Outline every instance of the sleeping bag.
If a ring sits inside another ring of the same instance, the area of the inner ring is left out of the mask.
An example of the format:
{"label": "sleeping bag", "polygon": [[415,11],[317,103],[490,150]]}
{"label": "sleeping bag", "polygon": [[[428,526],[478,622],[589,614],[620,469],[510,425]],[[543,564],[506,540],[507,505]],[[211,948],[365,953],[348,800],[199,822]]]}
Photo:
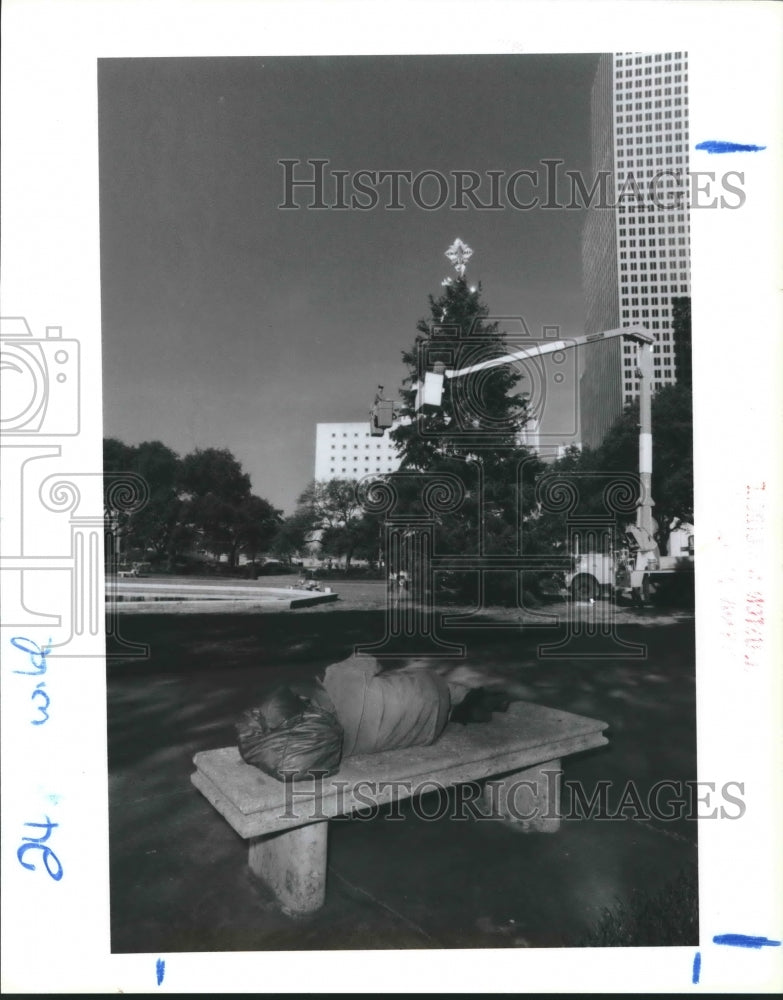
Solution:
{"label": "sleeping bag", "polygon": [[322,684],[332,703],[343,732],[343,757],[372,753],[401,748],[433,744],[438,739],[448,720],[450,699],[448,686],[441,677],[426,670],[400,670],[383,672],[381,664],[374,657],[356,655],[326,668]]}

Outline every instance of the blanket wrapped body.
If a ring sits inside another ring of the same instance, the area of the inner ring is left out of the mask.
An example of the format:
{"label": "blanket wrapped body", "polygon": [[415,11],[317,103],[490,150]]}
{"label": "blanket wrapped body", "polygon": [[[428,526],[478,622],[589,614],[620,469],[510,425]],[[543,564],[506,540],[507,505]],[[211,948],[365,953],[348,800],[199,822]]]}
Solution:
{"label": "blanket wrapped body", "polygon": [[326,668],[322,683],[343,730],[343,757],[432,744],[438,739],[448,720],[450,705],[449,688],[441,677],[426,670],[403,670],[383,672],[381,664],[372,656],[354,656]]}

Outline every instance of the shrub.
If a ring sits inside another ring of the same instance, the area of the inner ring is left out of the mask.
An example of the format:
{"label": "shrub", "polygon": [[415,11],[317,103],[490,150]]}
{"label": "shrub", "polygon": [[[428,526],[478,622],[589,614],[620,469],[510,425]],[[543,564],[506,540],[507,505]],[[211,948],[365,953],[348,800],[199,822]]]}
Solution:
{"label": "shrub", "polygon": [[634,889],[628,904],[620,902],[612,909],[605,908],[601,919],[593,929],[572,944],[577,947],[672,946],[695,945],[699,940],[698,888],[697,870],[693,867],[682,871],[655,894]]}

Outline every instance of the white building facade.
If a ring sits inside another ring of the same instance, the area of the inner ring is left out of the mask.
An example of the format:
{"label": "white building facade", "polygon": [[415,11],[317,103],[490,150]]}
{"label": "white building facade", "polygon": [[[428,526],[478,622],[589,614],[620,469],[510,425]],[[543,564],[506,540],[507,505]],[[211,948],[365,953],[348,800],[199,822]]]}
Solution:
{"label": "white building facade", "polygon": [[[672,324],[672,299],[690,295],[690,245],[688,207],[688,76],[687,53],[612,53],[601,57],[592,94],[592,171],[609,171],[609,207],[590,208],[583,235],[583,264],[587,333],[641,323],[655,336],[653,390],[676,381]],[[626,403],[638,396],[636,346],[617,340],[586,349],[580,388],[581,437],[584,444],[596,448]]]}
{"label": "white building facade", "polygon": [[315,481],[326,481],[334,479],[360,479],[367,475],[395,472],[399,467],[401,460],[387,430],[382,436],[371,436],[369,419],[363,422],[321,423],[316,424]]}

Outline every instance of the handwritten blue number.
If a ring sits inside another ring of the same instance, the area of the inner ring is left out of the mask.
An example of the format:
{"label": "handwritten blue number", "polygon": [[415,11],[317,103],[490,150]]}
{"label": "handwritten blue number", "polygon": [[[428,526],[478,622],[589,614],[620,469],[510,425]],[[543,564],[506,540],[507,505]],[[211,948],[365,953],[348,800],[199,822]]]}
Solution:
{"label": "handwritten blue number", "polygon": [[36,687],[31,696],[31,700],[35,699],[37,696],[41,696],[46,699],[46,705],[38,707],[39,712],[43,713],[43,718],[36,720],[31,720],[31,725],[42,725],[49,719],[48,710],[50,699],[47,693],[41,689],[45,686],[45,682],[40,682]]}
{"label": "handwritten blue number", "polygon": [[[46,833],[39,837],[22,837],[23,843],[17,850],[17,857],[21,865],[28,870],[35,870],[35,865],[23,860],[25,853],[31,849],[39,849],[42,853],[41,859],[48,873],[53,880],[58,881],[63,877],[63,866],[52,849],[45,845],[52,831],[58,824],[51,821],[47,815],[44,823],[26,823],[25,826],[44,828]],[[57,866],[54,871],[50,866],[50,859],[53,859]]]}
{"label": "handwritten blue number", "polygon": [[12,637],[11,642],[15,647],[29,655],[32,666],[37,669],[31,670],[14,670],[13,672],[17,674],[34,675],[39,675],[46,672],[46,657],[51,650],[51,645],[42,649],[35,642],[24,637]]}

